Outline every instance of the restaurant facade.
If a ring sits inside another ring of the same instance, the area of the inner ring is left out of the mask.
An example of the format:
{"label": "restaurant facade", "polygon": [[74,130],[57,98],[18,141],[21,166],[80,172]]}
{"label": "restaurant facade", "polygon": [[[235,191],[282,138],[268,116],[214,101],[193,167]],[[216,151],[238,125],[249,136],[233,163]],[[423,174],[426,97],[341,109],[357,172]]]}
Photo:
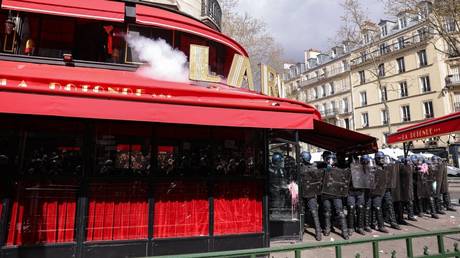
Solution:
{"label": "restaurant facade", "polygon": [[[1,0],[0,17],[0,85],[0,257],[137,257],[264,247],[269,246],[270,239],[300,239],[304,220],[298,186],[299,142],[303,141],[325,149],[347,153],[366,153],[375,151],[376,143],[374,138],[323,123],[317,110],[305,103],[271,97],[246,89],[238,88],[224,80],[233,71],[234,59],[248,57],[247,52],[235,41],[197,19],[160,6],[132,1],[90,1],[26,0]],[[222,80],[218,82],[172,82],[146,78],[136,72],[142,62],[124,39],[129,34],[163,40],[190,58],[191,45],[205,46],[209,51],[209,72]],[[270,173],[270,156],[276,152],[283,153],[285,173],[282,178],[293,187],[275,195],[272,190],[279,180]]]}

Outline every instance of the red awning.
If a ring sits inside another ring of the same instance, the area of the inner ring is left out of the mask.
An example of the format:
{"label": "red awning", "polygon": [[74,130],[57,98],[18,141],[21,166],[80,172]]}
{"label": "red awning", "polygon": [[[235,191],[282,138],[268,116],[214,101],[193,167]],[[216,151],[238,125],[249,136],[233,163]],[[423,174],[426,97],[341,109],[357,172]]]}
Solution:
{"label": "red awning", "polygon": [[388,144],[393,144],[401,142],[407,142],[420,139],[430,138],[443,135],[460,132],[460,111],[455,113],[441,117],[425,121],[421,123],[413,125],[399,129],[396,133],[388,135],[387,140]]}
{"label": "red awning", "polygon": [[286,129],[313,129],[313,121],[320,118],[319,114],[313,107],[299,102],[269,97],[259,94],[216,84],[177,83],[152,80],[141,77],[134,72],[46,65],[16,62],[0,61],[0,113],[40,115],[133,121],[239,127]]}
{"label": "red awning", "polygon": [[100,0],[82,1],[68,0],[2,0],[1,8],[7,9],[28,12],[40,13],[53,15],[77,17],[82,18],[123,22],[124,20],[124,8],[125,4],[122,2]]}
{"label": "red awning", "polygon": [[234,40],[212,29],[201,22],[192,18],[180,14],[154,7],[137,4],[136,11],[136,15],[137,23],[171,29],[185,32],[193,34],[219,42],[228,46],[235,50],[238,53],[244,56],[248,56],[246,50],[238,43]]}
{"label": "red awning", "polygon": [[318,120],[314,120],[314,130],[304,130],[300,131],[299,136],[300,140],[304,142],[309,143],[315,146],[335,152],[356,153],[369,153],[376,152],[378,149],[376,138],[339,127]]}

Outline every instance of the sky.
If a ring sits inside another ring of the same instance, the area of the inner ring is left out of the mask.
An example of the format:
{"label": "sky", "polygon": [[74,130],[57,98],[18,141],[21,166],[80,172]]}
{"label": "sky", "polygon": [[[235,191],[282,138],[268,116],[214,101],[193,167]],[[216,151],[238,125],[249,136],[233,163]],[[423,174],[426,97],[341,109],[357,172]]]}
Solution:
{"label": "sky", "polygon": [[[340,26],[343,11],[340,4],[343,0],[240,0],[239,11],[243,13],[246,12],[252,16],[261,19],[267,24],[267,28],[278,43],[282,45],[287,60],[298,62],[303,61],[303,54],[305,50],[312,48],[324,51],[329,51],[336,32]],[[384,5],[380,0],[360,0],[368,15],[374,22],[378,22],[381,18],[385,18]]]}

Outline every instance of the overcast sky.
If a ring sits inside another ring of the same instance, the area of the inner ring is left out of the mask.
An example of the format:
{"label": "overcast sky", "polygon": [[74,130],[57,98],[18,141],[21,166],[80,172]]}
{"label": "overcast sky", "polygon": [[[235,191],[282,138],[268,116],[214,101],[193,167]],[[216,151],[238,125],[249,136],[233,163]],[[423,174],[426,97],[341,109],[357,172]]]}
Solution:
{"label": "overcast sky", "polygon": [[[337,30],[340,26],[341,18],[343,11],[340,4],[343,0],[240,0],[240,4],[239,8],[241,12],[245,12],[266,22],[269,30],[275,38],[283,47],[288,60],[297,61],[303,61],[303,51],[312,48],[324,51],[331,47],[331,39],[333,39]],[[385,17],[383,5],[380,0],[362,0],[361,2],[367,11],[370,18],[374,21],[378,21]]]}

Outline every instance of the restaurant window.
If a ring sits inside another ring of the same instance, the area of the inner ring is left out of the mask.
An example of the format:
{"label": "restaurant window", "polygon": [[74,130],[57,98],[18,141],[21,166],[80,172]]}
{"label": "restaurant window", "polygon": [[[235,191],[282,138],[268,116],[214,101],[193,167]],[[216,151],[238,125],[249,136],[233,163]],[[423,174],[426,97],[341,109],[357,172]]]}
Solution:
{"label": "restaurant window", "polygon": [[435,117],[434,116],[433,102],[431,101],[425,101],[427,102],[423,102],[423,104],[424,114],[426,119],[431,118]]}
{"label": "restaurant window", "polygon": [[431,91],[431,87],[430,80],[429,76],[422,76],[424,77],[420,77],[420,84],[422,93],[430,92]]}
{"label": "restaurant window", "polygon": [[407,122],[411,121],[410,106],[408,105],[406,105],[401,107],[401,112],[402,122]]}
{"label": "restaurant window", "polygon": [[8,232],[7,241],[8,246],[34,245],[73,242],[75,237],[76,202],[79,183],[76,178],[83,172],[82,153],[84,127],[81,123],[58,120],[44,120],[36,121],[30,120],[24,123],[24,128],[31,128],[26,131],[23,167],[18,182],[15,187]]}
{"label": "restaurant window", "polygon": [[[128,25],[128,35],[134,37],[134,38],[141,37],[147,38],[153,40],[163,40],[172,47],[174,47],[173,42],[173,31],[164,29],[147,27],[143,26],[133,25]],[[142,63],[139,57],[139,53],[136,52],[130,45],[126,44],[125,58],[125,62],[130,63]]]}
{"label": "restaurant window", "polygon": [[140,125],[128,125],[106,122],[102,122],[96,125],[96,153],[94,170],[92,175],[100,177],[103,176],[145,176],[150,174],[151,170],[151,127]]}
{"label": "restaurant window", "polygon": [[407,97],[408,95],[408,88],[407,83],[408,82],[404,81],[399,83],[400,89],[400,97]]}
{"label": "restaurant window", "polygon": [[398,73],[402,73],[406,71],[405,64],[405,62],[404,57],[402,57],[397,59],[396,59],[398,66]]}

